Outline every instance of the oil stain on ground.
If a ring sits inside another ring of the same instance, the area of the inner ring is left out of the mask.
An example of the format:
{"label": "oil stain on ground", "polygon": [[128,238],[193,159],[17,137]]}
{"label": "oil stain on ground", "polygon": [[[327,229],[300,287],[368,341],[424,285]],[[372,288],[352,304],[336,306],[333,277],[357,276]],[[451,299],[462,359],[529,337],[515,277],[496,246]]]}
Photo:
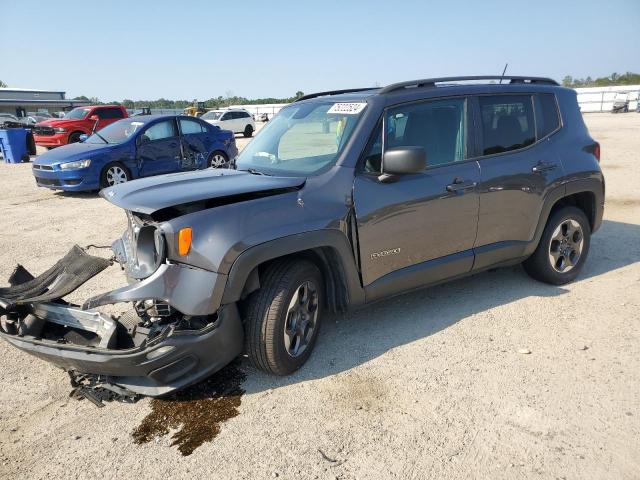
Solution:
{"label": "oil stain on ground", "polygon": [[237,363],[232,363],[208,379],[193,386],[164,398],[151,400],[151,411],[131,434],[136,444],[148,443],[158,436],[168,435],[170,430],[177,430],[172,436],[172,446],[177,446],[183,456],[187,456],[204,443],[212,440],[219,434],[222,423],[238,415],[242,396],[245,392],[240,386],[247,376],[239,367]]}

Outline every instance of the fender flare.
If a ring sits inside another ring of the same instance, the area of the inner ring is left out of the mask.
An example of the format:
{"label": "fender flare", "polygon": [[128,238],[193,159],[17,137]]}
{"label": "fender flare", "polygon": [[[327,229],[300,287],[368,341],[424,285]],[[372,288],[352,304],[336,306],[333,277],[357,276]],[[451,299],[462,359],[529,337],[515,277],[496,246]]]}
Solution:
{"label": "fender flare", "polygon": [[[233,263],[229,272],[221,303],[226,304],[236,302],[241,299],[246,282],[256,267],[270,260],[310,250],[315,251],[326,248],[332,249],[340,262],[342,287],[346,288],[347,296],[347,305],[357,305],[365,302],[364,291],[360,282],[360,277],[349,240],[345,234],[339,230],[331,229],[325,229],[291,235],[279,238],[251,247],[240,254]],[[326,268],[332,268],[328,264]]]}
{"label": "fender flare", "polygon": [[566,197],[579,193],[587,192],[595,195],[594,225],[593,232],[595,232],[600,226],[602,219],[604,203],[604,193],[603,184],[601,180],[597,178],[586,178],[571,181],[557,187],[549,192],[546,196],[533,238],[525,250],[525,255],[528,256],[532,254],[537,247],[552,210],[556,203]]}

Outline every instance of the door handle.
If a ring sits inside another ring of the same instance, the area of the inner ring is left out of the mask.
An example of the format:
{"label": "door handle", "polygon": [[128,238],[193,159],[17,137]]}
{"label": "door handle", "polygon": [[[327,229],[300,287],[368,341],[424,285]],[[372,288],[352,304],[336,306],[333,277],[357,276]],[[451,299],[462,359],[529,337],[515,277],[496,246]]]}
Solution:
{"label": "door handle", "polygon": [[532,172],[535,173],[540,173],[553,170],[557,168],[557,164],[553,163],[539,162],[537,165],[532,168]]}
{"label": "door handle", "polygon": [[472,181],[466,181],[459,179],[455,179],[453,183],[446,186],[446,190],[450,192],[456,192],[468,190],[476,187],[477,183]]}

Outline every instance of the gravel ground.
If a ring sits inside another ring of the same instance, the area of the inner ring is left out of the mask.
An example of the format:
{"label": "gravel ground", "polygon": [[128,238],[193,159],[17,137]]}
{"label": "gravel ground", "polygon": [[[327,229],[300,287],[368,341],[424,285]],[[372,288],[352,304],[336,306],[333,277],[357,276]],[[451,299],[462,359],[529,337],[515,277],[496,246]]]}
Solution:
{"label": "gravel ground", "polygon": [[[348,314],[327,318],[314,354],[304,369],[287,378],[270,377],[251,368],[244,361],[213,377],[198,393],[163,403],[145,398],[134,405],[111,403],[100,410],[88,402],[68,398],[69,384],[65,373],[0,341],[0,477],[32,479],[67,478],[317,478],[322,479],[449,478],[640,479],[640,166],[640,115],[591,114],[585,117],[592,134],[602,145],[602,164],[607,180],[607,202],[603,227],[593,238],[589,261],[577,282],[559,288],[530,280],[519,267],[498,270],[396,298]],[[69,195],[36,188],[28,165],[0,165],[0,204],[3,226],[0,236],[0,279],[6,279],[17,261],[38,274],[64,254],[73,243],[107,245],[126,228],[123,212],[94,195]],[[124,284],[124,277],[114,266],[73,294],[75,300]],[[242,383],[227,397],[214,394],[216,381]],[[195,425],[201,426],[212,441],[185,443]],[[203,422],[194,422],[189,409],[197,405]]]}

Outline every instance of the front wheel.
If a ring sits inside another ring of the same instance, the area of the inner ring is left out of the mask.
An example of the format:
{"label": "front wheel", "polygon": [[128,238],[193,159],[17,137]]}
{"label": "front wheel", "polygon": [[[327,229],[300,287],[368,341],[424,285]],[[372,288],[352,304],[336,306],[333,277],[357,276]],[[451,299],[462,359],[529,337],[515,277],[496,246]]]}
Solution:
{"label": "front wheel", "polygon": [[554,213],[548,221],[537,248],[533,254],[523,264],[526,272],[535,279],[549,284],[560,285],[567,283],[575,279],[584,265],[589,251],[591,232],[589,221],[581,209],[570,206],[561,209]]}
{"label": "front wheel", "polygon": [[304,260],[279,260],[270,265],[261,276],[261,288],[248,297],[245,322],[247,353],[254,366],[268,373],[279,375],[287,375],[299,369],[307,360],[311,354],[319,332],[324,296],[324,286],[322,276],[318,268],[311,262]]}
{"label": "front wheel", "polygon": [[84,133],[80,132],[73,132],[69,137],[68,142],[69,144],[76,143],[80,142],[80,136]]}
{"label": "front wheel", "polygon": [[252,126],[251,125],[247,125],[244,130],[243,133],[244,137],[248,138],[253,136],[253,131],[254,131]]}
{"label": "front wheel", "polygon": [[101,188],[104,188],[119,184],[124,183],[131,180],[131,176],[128,170],[125,166],[118,162],[107,165],[102,171],[100,184]]}

